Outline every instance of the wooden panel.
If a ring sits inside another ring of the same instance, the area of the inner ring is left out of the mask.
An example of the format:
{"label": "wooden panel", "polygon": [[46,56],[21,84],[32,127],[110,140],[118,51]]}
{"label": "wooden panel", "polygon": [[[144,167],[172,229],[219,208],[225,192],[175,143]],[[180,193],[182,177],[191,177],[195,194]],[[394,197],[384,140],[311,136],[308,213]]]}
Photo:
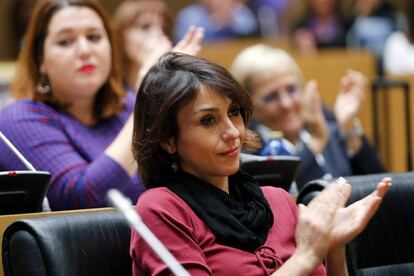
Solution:
{"label": "wooden panel", "polygon": [[10,18],[10,8],[12,0],[0,0],[0,42],[1,40],[0,47],[0,60],[14,59],[17,51],[14,49],[19,46],[13,39],[13,34],[11,33]]}
{"label": "wooden panel", "polygon": [[0,62],[0,84],[2,84],[9,83],[13,76],[15,69],[16,63],[14,62],[9,62],[3,61],[5,62]]}
{"label": "wooden panel", "polygon": [[374,116],[377,116],[379,123],[379,142],[377,146],[383,162],[390,171],[397,172],[403,172],[407,171],[407,152],[406,127],[404,101],[404,95],[402,89],[394,88],[382,89],[378,91],[377,107],[378,113]]}
{"label": "wooden panel", "polygon": [[268,40],[264,40],[245,38],[247,39],[242,39],[230,40],[219,42],[207,42],[203,44],[203,47],[199,55],[221,65],[227,69],[230,69],[232,63],[235,58],[244,48],[260,43],[262,43],[276,47],[282,48],[289,51],[289,42],[286,40],[274,40],[276,41]]}
{"label": "wooden panel", "polygon": [[407,171],[407,146],[405,123],[405,119],[404,98],[401,89],[389,89],[388,94],[388,106],[389,125],[388,130],[385,134],[389,136],[389,150],[388,157],[383,159],[389,159],[389,169],[394,172],[402,172]]}
{"label": "wooden panel", "polygon": [[[402,89],[394,88],[385,91],[381,91],[384,95],[380,95],[385,99],[378,106],[382,107],[377,115],[382,119],[382,126],[384,129],[380,134],[380,142],[382,139],[384,143],[380,143],[379,147],[383,153],[382,156],[386,156],[383,161],[390,164],[390,171],[402,172],[407,171],[407,164],[408,150],[406,138],[407,131],[406,127],[405,108],[405,104]],[[409,95],[410,99],[410,104],[409,117],[411,129],[411,138],[409,142],[411,146],[414,145],[414,129],[413,125],[414,119],[414,97],[413,93],[414,89],[414,76],[410,75],[405,76],[387,76],[391,80],[406,81],[410,87]],[[414,161],[414,150],[412,146],[410,156],[412,165]]]}

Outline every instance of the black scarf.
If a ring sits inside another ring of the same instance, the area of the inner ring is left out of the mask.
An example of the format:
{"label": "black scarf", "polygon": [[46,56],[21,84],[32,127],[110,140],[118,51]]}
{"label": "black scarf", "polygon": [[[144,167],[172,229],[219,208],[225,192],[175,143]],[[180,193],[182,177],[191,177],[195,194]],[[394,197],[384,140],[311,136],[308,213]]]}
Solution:
{"label": "black scarf", "polygon": [[234,175],[229,177],[229,194],[216,187],[186,172],[180,171],[173,175],[169,175],[169,180],[161,180],[160,184],[167,187],[181,198],[188,204],[198,217],[206,223],[215,235],[218,243],[240,249],[249,252],[253,252],[267,240],[267,235],[269,230],[273,224],[273,215],[269,206],[258,183],[252,176],[240,171]]}

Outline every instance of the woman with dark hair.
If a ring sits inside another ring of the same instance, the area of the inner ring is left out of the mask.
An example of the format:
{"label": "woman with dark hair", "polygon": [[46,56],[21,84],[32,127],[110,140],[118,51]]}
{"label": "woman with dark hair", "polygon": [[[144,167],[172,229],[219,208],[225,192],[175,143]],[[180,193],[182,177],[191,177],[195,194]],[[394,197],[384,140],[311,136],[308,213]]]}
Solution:
{"label": "woman with dark hair", "polygon": [[[53,175],[47,196],[53,210],[99,207],[104,206],[105,191],[115,186],[136,201],[143,188],[137,173],[137,166],[130,149],[133,123],[131,113],[134,101],[132,96],[126,94],[122,87],[120,68],[116,62],[117,56],[107,16],[97,1],[79,0],[40,0],[35,6],[19,58],[17,70],[11,85],[12,92],[18,100],[3,111],[0,117],[0,129],[38,170],[48,171]],[[6,154],[7,150],[1,148],[0,164],[10,170],[21,168],[21,163]]]}
{"label": "woman with dark hair", "polygon": [[[241,147],[254,145],[255,137],[245,127],[252,114],[252,104],[248,92],[223,68],[206,60],[182,54],[166,53],[148,72],[139,88],[134,115],[133,150],[144,183],[148,190],[139,198],[136,209],[145,223],[166,246],[191,275],[310,275],[322,275],[326,273],[321,261],[327,257],[327,270],[330,275],[346,275],[345,244],[361,232],[376,210],[391,183],[389,178],[384,178],[373,193],[360,201],[345,208],[345,203],[350,194],[350,185],[341,180],[336,185],[331,185],[307,206],[300,206],[299,211],[289,195],[284,190],[272,187],[260,187],[252,177],[239,169]],[[133,275],[169,275],[168,269],[138,234],[132,233],[130,253],[133,261]]]}

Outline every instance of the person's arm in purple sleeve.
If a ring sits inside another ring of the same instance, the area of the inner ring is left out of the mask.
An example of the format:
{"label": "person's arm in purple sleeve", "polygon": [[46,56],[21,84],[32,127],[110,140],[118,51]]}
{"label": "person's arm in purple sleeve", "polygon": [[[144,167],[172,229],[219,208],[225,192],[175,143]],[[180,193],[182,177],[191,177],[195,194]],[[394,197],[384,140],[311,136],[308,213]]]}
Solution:
{"label": "person's arm in purple sleeve", "polygon": [[[29,108],[23,108],[20,112],[2,119],[1,129],[22,153],[34,166],[38,170],[49,171],[52,175],[52,181],[48,193],[48,198],[53,209],[66,209],[100,207],[104,206],[104,200],[107,190],[114,187],[131,196],[136,197],[142,188],[138,181],[134,181],[117,161],[103,152],[92,160],[85,159],[69,138],[64,125],[59,119],[59,115],[50,109],[33,106]],[[83,137],[78,137],[80,142]]]}
{"label": "person's arm in purple sleeve", "polygon": [[131,114],[123,127],[117,136],[108,148],[105,150],[105,154],[111,158],[123,168],[129,175],[129,176],[133,176],[137,171],[138,167],[136,162],[132,154],[132,147],[133,117]]}

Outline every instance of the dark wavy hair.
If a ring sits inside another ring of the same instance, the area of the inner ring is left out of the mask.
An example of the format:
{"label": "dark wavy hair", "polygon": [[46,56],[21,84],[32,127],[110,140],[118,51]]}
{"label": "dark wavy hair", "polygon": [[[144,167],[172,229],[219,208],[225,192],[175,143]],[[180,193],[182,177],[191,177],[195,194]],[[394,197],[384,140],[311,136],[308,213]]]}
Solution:
{"label": "dark wavy hair", "polygon": [[[159,60],[149,71],[144,78],[138,91],[134,116],[133,145],[133,154],[138,163],[141,176],[147,189],[156,186],[159,180],[172,172],[171,165],[174,158],[162,148],[161,144],[178,135],[177,115],[180,109],[195,100],[199,92],[203,87],[227,97],[240,106],[240,112],[246,125],[250,119],[253,111],[252,102],[247,91],[240,85],[226,69],[205,59],[184,54],[170,52],[163,55]],[[251,147],[255,145],[257,137],[246,129],[245,146]]]}
{"label": "dark wavy hair", "polygon": [[11,84],[11,89],[15,97],[19,99],[26,98],[47,103],[65,109],[53,98],[53,93],[49,93],[45,95],[36,93],[36,86],[41,77],[40,68],[40,62],[42,58],[44,49],[44,44],[47,34],[49,25],[52,18],[58,11],[70,7],[86,7],[91,9],[97,13],[102,20],[106,32],[111,46],[112,65],[109,77],[97,94],[94,106],[94,114],[97,119],[110,117],[124,108],[123,100],[125,92],[122,86],[122,81],[120,67],[118,61],[118,54],[115,48],[113,34],[105,11],[96,0],[38,0],[31,17],[26,35],[25,35],[23,47],[19,55],[18,63],[16,72]]}

